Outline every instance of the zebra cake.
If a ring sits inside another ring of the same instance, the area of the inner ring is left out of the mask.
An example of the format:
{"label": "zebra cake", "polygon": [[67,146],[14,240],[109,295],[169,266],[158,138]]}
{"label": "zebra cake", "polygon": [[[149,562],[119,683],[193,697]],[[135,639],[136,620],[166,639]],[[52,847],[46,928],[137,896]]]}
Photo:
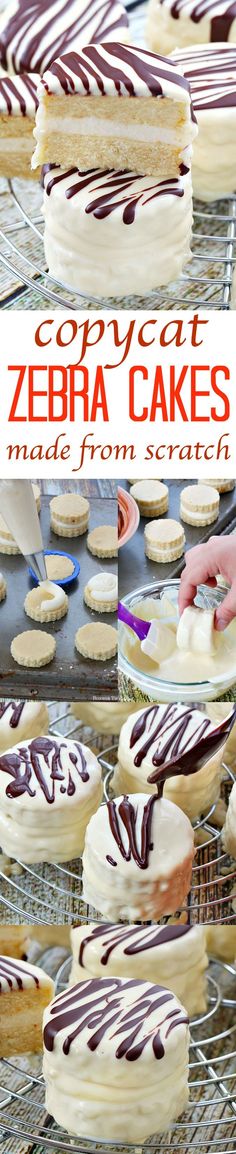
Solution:
{"label": "zebra cake", "polygon": [[194,852],[194,839],[193,830],[188,818],[179,807],[168,800],[155,794],[148,795],[140,792],[129,796],[118,797],[102,806],[89,822],[86,832],[83,859],[83,894],[85,901],[110,921],[158,920],[163,916],[174,913],[181,908],[190,890]]}
{"label": "zebra cake", "polygon": [[36,111],[38,105],[37,90],[39,78],[37,74],[25,74],[21,76],[9,76],[5,73],[0,73],[0,176],[11,178],[16,176],[26,179],[32,179],[31,163],[33,148],[33,131]]}
{"label": "zebra cake", "polygon": [[44,1009],[54,996],[54,984],[50,977],[39,967],[6,955],[0,955],[0,1056],[4,1058],[26,1053],[36,1053],[42,1050],[42,1022]]}
{"label": "zebra cake", "polygon": [[206,45],[187,48],[181,51],[177,50],[173,56],[189,82],[194,111],[198,122],[198,134],[194,142],[192,172],[193,193],[198,198],[210,202],[233,194],[236,186],[236,45],[224,43],[218,44],[211,43]]}
{"label": "zebra cake", "polygon": [[71,928],[72,964],[70,979],[71,984],[90,978],[110,977],[115,976],[123,978],[143,980],[165,985],[169,989],[180,999],[190,1017],[206,1010],[206,973],[208,962],[206,950],[206,936],[204,927],[179,924],[174,925],[170,923],[164,926],[150,926],[111,924],[90,924]]}
{"label": "zebra cake", "polygon": [[39,107],[37,112],[35,133],[37,145],[32,163],[33,167],[53,162],[66,169],[77,167],[81,170],[90,170],[92,157],[94,168],[124,170],[140,175],[154,176],[156,181],[178,177],[190,164],[193,140],[197,129],[191,106],[189,84],[174,62],[135,46],[110,41],[109,43],[89,44],[78,52],[69,52],[58,58],[44,73],[39,89]]}
{"label": "zebra cake", "polygon": [[29,0],[11,0],[0,20],[0,66],[10,73],[35,72],[42,74],[58,56],[69,51],[73,53],[86,43],[101,41],[126,39],[128,32],[128,16],[120,0],[96,0]]}
{"label": "zebra cake", "polygon": [[78,742],[64,738],[60,740],[50,735],[38,737],[9,749],[0,758],[0,843],[3,851],[11,857],[17,857],[26,863],[66,861],[81,855],[87,822],[99,804],[102,796],[101,771],[97,758],[87,747]]}
{"label": "zebra cake", "polygon": [[158,181],[153,177],[138,177],[132,172],[91,170],[84,173],[73,167],[68,171],[53,169],[44,175],[44,208],[45,228],[44,241],[46,261],[51,274],[77,290],[105,297],[145,292],[175,280],[180,274],[190,254],[192,218],[192,197],[190,172],[178,177]]}
{"label": "zebra cake", "polygon": [[156,785],[151,783],[149,779],[158,764],[168,765],[172,758],[191,749],[193,757],[193,771],[185,776],[173,768],[173,775],[167,779],[164,785],[164,796],[182,808],[189,818],[193,819],[208,811],[219,797],[222,774],[222,748],[212,755],[201,769],[194,773],[194,752],[199,742],[214,731],[215,726],[201,710],[177,703],[167,705],[155,705],[141,709],[127,719],[121,730],[118,751],[118,760],[113,779],[114,790],[118,793],[126,792],[131,794],[140,790],[149,794],[156,791]]}
{"label": "zebra cake", "polygon": [[39,736],[47,732],[49,719],[48,710],[46,704],[39,701],[21,701],[6,699],[0,701],[0,755],[15,744],[19,744],[26,739]]}
{"label": "zebra cake", "polygon": [[167,1131],[173,1121],[183,1112],[188,1102],[188,1060],[189,1032],[186,1012],[174,994],[161,985],[140,981],[106,977],[81,982],[58,995],[44,1013],[44,1046],[43,1073],[46,1085],[46,1110],[72,1134],[99,1140],[134,1142],[138,1145],[153,1133]]}
{"label": "zebra cake", "polygon": [[149,0],[146,36],[150,48],[168,54],[175,49],[180,49],[197,44],[219,43],[228,41],[235,42],[236,38],[236,9],[234,3],[230,4],[228,0],[186,0]]}

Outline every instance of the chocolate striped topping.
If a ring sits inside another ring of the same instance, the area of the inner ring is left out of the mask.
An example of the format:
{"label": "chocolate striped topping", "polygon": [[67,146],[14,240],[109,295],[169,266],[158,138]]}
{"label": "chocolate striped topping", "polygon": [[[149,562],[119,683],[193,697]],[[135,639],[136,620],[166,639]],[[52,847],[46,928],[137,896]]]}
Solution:
{"label": "chocolate striped topping", "polygon": [[21,701],[16,701],[10,700],[6,701],[2,700],[0,703],[0,720],[8,713],[11,715],[7,718],[10,728],[14,729],[17,728],[24,710],[26,703]]}
{"label": "chocolate striped topping", "polygon": [[[116,211],[122,216],[124,225],[130,225],[134,223],[138,209],[144,209],[152,202],[162,197],[171,196],[183,198],[184,194],[184,183],[182,179],[172,178],[157,182],[153,177],[139,177],[135,174],[125,171],[114,171],[93,169],[84,172],[74,168],[67,171],[55,169],[49,173],[45,172],[44,183],[46,193],[48,197],[58,185],[67,200],[77,198],[81,201],[81,205],[87,216],[93,216],[97,221],[104,220]],[[84,195],[85,189],[88,194],[88,198],[84,205]],[[184,175],[188,175],[188,169],[185,169]]]}
{"label": "chocolate striped topping", "polygon": [[49,93],[60,91],[67,95],[76,93],[87,96],[92,94],[105,96],[115,94],[133,97],[140,96],[162,97],[167,96],[179,101],[189,101],[189,83],[179,72],[172,59],[163,57],[147,50],[130,45],[109,42],[108,44],[91,44],[77,52],[68,52],[52,64],[43,79],[44,86]]}
{"label": "chocolate striped topping", "polygon": [[[130,749],[134,751],[137,745],[137,751],[134,755],[134,765],[139,768],[149,753],[154,768],[173,758],[196,746],[196,742],[200,741],[207,732],[215,730],[211,721],[203,715],[199,717],[199,712],[186,707],[173,704],[168,706],[164,709],[160,706],[156,705],[146,709],[138,716],[132,728],[130,738]],[[144,737],[144,741],[140,745],[140,740]],[[191,728],[194,721],[194,730]]]}
{"label": "chocolate striped topping", "polygon": [[210,38],[211,42],[223,42],[228,40],[233,23],[236,19],[236,0],[229,2],[222,0],[199,0],[190,7],[189,0],[174,0],[170,6],[168,0],[160,0],[160,4],[166,7],[170,13],[173,19],[179,20],[181,13],[197,25],[205,18],[209,18],[210,22]]}
{"label": "chocolate striped topping", "polygon": [[0,36],[0,62],[2,67],[17,72],[43,72],[56,57],[67,51],[75,51],[85,43],[105,41],[107,39],[119,39],[128,25],[128,17],[120,0],[81,0],[78,6],[78,0],[17,0],[14,13],[9,16],[7,12]]}
{"label": "chocolate striped topping", "polygon": [[39,77],[31,75],[23,75],[19,77],[4,76],[0,76],[0,114],[21,115],[24,117],[29,116],[33,118],[38,107],[37,84]]}
{"label": "chocolate striped topping", "polygon": [[[81,1037],[82,1046],[86,1045],[92,1053],[96,1051],[106,1036],[111,1042],[113,1047],[115,1038],[115,1056],[116,1060],[138,1061],[147,1045],[151,1047],[155,1058],[160,1061],[165,1055],[165,1042],[172,1030],[182,1025],[188,1025],[188,1019],[172,993],[161,986],[140,981],[102,978],[80,983],[56,998],[50,1007],[50,1015],[44,1029],[44,1045],[48,1052],[53,1052],[55,1039],[63,1032],[61,1043],[63,1054],[68,1055],[75,1040]],[[155,1024],[150,1022],[151,1014],[156,1016]],[[66,1029],[67,1035],[63,1036]]]}
{"label": "chocolate striped topping", "polygon": [[[15,800],[25,794],[32,798],[36,796],[38,785],[49,805],[54,803],[57,791],[70,797],[76,793],[78,776],[83,783],[89,782],[89,774],[84,749],[79,743],[58,741],[54,738],[42,736],[34,739],[21,747],[16,747],[0,757],[0,774],[6,774],[11,779],[6,788],[6,797]],[[62,752],[65,748],[67,752],[67,764],[65,769],[62,760]]]}
{"label": "chocolate striped topping", "polygon": [[23,990],[26,978],[30,977],[38,989],[39,987],[39,978],[35,973],[33,968],[19,962],[7,956],[0,956],[0,995],[6,986],[9,990],[13,991],[14,989]]}
{"label": "chocolate striped topping", "polygon": [[101,941],[101,948],[100,959],[101,965],[106,966],[111,956],[120,944],[123,948],[123,955],[131,957],[162,946],[177,940],[189,933],[191,929],[190,925],[178,925],[168,924],[162,927],[150,926],[131,925],[128,927],[118,924],[99,925],[92,928],[89,934],[85,934],[84,938],[81,940],[78,960],[81,967],[85,966],[84,958],[86,947],[94,942]]}
{"label": "chocolate striped topping", "polygon": [[[141,843],[140,850],[138,846],[137,827],[137,809],[130,798],[125,795],[118,804],[117,801],[108,801],[107,806],[109,823],[112,834],[122,857],[128,862],[133,858],[137,866],[142,870],[147,870],[149,863],[149,858],[153,845],[151,841],[151,837],[152,817],[154,805],[158,800],[158,795],[152,794],[149,798],[143,809],[139,839],[141,834]],[[115,865],[118,864],[107,856],[108,863]],[[128,838],[128,848],[126,848],[127,843]]]}
{"label": "chocolate striped topping", "polygon": [[182,69],[189,82],[193,104],[195,112],[212,109],[236,107],[236,45],[225,44],[214,48],[207,45],[175,52],[173,56]]}

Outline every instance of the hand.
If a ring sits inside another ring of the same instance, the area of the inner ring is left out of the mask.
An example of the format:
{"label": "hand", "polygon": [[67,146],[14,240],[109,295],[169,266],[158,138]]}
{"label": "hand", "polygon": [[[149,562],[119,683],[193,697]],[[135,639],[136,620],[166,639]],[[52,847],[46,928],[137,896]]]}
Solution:
{"label": "hand", "polygon": [[231,586],[220,606],[215,611],[215,628],[219,631],[223,631],[236,615],[236,535],[230,536],[212,536],[206,544],[200,544],[187,552],[186,557],[186,563],[181,578],[179,596],[179,610],[181,615],[185,608],[193,603],[198,585],[203,584],[216,585],[216,577],[220,574]]}

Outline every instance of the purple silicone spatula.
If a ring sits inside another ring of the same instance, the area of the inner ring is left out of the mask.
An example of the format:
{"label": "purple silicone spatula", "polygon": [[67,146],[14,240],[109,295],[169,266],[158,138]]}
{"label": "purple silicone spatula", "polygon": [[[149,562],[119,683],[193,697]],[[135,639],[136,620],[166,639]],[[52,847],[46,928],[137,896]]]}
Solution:
{"label": "purple silicone spatula", "polygon": [[154,772],[150,774],[147,780],[151,784],[157,784],[159,796],[161,795],[165,781],[170,777],[175,776],[193,774],[201,769],[211,756],[214,756],[224,744],[232,729],[236,719],[236,704],[231,713],[208,734],[200,739],[195,746],[171,759],[170,761],[163,763],[161,759],[161,755],[155,754],[152,760],[154,767]]}
{"label": "purple silicone spatula", "polygon": [[141,649],[157,666],[164,649],[165,657],[168,657],[174,647],[175,637],[172,629],[167,627],[169,619],[165,617],[165,624],[158,619],[154,619],[148,622],[141,619],[124,606],[122,602],[118,602],[118,619],[131,628],[141,642]]}

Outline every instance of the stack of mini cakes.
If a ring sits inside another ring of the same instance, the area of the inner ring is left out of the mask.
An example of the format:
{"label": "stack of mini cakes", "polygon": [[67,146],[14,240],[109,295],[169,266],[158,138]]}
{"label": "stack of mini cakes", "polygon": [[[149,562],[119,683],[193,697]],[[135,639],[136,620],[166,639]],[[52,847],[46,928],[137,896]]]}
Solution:
{"label": "stack of mini cakes", "polygon": [[46,69],[39,87],[39,104],[35,132],[37,143],[32,168],[46,166],[44,179],[45,252],[50,273],[76,290],[110,296],[149,291],[176,279],[189,256],[192,218],[192,195],[190,170],[192,141],[197,129],[191,109],[189,84],[176,63],[134,46],[110,41],[99,45],[94,43],[75,52],[68,51]]}

